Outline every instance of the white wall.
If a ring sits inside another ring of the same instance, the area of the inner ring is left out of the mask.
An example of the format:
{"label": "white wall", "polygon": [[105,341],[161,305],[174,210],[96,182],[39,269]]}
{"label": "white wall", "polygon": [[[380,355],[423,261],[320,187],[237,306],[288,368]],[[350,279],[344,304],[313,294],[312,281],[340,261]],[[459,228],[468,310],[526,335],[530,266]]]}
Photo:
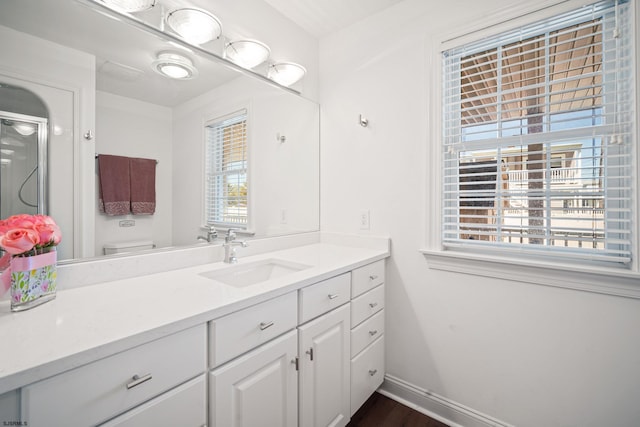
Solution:
{"label": "white wall", "polygon": [[[96,216],[95,247],[97,256],[103,254],[103,244],[108,243],[148,240],[153,241],[158,248],[172,245],[171,225],[172,221],[172,112],[170,108],[156,105],[104,92],[98,91],[96,95],[96,153],[133,157],[157,159],[158,163],[156,167],[156,212],[152,215],[140,215],[108,216],[99,212]],[[120,220],[135,220],[135,227],[120,227]],[[96,175],[96,185],[99,185],[99,179]],[[96,212],[98,212],[96,198]]]}
{"label": "white wall", "polygon": [[[249,176],[250,230],[260,237],[279,235],[296,232],[317,230],[319,226],[319,158],[318,109],[317,104],[293,94],[281,91],[254,79],[242,77],[182,105],[174,109],[174,200],[174,219],[173,223],[174,243],[180,245],[194,243],[197,236],[203,234],[201,229],[203,213],[204,129],[207,122],[246,108],[248,112]],[[277,133],[286,136],[286,142],[282,144],[276,140]],[[281,220],[282,210],[286,211],[286,221]]]}
{"label": "white wall", "polygon": [[[444,417],[469,426],[474,419],[489,423],[491,417],[508,424],[520,426],[640,426],[640,327],[640,300],[631,299],[455,273],[430,270],[421,252],[428,234],[440,231],[424,228],[433,213],[425,210],[427,198],[436,197],[427,181],[428,145],[439,141],[430,139],[428,117],[439,100],[431,96],[429,57],[435,35],[474,26],[514,5],[507,0],[440,2],[436,8],[422,0],[406,0],[395,7],[320,40],[320,100],[322,108],[321,189],[321,230],[391,236],[393,253],[387,268],[387,374],[407,383],[417,403],[443,401],[430,407]],[[359,230],[358,217],[362,209],[371,210],[370,231]],[[358,124],[359,113],[369,118],[368,129]],[[459,415],[479,411],[475,418]]]}

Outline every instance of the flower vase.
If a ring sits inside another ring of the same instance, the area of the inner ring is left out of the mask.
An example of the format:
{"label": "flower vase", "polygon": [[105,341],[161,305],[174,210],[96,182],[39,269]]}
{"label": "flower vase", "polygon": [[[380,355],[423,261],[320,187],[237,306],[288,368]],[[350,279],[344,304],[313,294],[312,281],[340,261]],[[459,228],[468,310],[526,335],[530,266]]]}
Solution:
{"label": "flower vase", "polygon": [[11,311],[23,311],[40,305],[55,298],[56,294],[57,264],[57,253],[54,249],[49,252],[31,256],[23,256],[13,257],[10,262],[11,276]]}

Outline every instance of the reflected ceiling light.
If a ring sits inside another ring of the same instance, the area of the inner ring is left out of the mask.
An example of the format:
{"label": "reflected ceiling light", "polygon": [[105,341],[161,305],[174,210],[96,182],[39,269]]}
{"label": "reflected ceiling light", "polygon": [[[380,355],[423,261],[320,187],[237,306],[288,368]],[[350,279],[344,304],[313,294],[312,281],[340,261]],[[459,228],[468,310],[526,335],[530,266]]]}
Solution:
{"label": "reflected ceiling light", "polygon": [[225,58],[244,68],[251,69],[264,62],[267,60],[270,54],[270,49],[266,44],[253,40],[238,40],[228,43],[225,49]]}
{"label": "reflected ceiling light", "polygon": [[101,0],[106,4],[111,7],[115,9],[129,13],[132,13],[144,11],[154,7],[156,0]]}
{"label": "reflected ceiling light", "polygon": [[37,125],[33,123],[29,123],[25,122],[3,119],[2,124],[6,126],[10,126],[12,128],[18,133],[23,136],[30,136],[34,134],[37,129]]}
{"label": "reflected ceiling light", "polygon": [[208,12],[202,10],[190,8],[183,8],[172,11],[166,18],[168,25],[179,35],[189,43],[199,45],[213,40],[219,38],[222,32],[222,26],[220,21],[213,15]]}
{"label": "reflected ceiling light", "polygon": [[306,73],[306,69],[302,66],[298,64],[286,62],[272,64],[269,68],[267,76],[270,79],[286,87],[290,86],[300,80]]}
{"label": "reflected ceiling light", "polygon": [[36,125],[31,123],[19,122],[15,122],[12,127],[21,135],[25,136],[29,136],[33,135],[36,131]]}
{"label": "reflected ceiling light", "polygon": [[160,52],[157,59],[152,64],[153,69],[164,76],[167,77],[184,80],[196,77],[198,73],[191,60],[181,55],[171,52]]}

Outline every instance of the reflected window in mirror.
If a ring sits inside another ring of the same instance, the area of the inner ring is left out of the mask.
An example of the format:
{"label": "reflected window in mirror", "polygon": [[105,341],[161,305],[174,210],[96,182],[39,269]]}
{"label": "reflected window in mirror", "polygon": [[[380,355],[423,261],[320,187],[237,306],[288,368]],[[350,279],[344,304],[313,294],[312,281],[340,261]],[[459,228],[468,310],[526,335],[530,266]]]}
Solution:
{"label": "reflected window in mirror", "polygon": [[205,155],[205,195],[204,224],[224,228],[247,229],[249,220],[247,170],[248,166],[247,155],[248,151],[247,128],[247,111],[244,109],[221,118],[217,118],[206,124],[205,131],[206,140]]}

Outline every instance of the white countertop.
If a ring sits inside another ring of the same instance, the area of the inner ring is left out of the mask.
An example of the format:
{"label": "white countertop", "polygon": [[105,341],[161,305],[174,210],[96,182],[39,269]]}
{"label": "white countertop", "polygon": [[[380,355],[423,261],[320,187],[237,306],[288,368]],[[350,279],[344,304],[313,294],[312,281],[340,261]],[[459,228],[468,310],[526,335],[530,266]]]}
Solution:
{"label": "white countertop", "polygon": [[305,264],[312,267],[282,277],[242,288],[229,286],[204,277],[200,273],[230,266],[219,262],[60,291],[54,300],[27,311],[15,313],[10,312],[9,301],[0,301],[0,335],[2,342],[0,356],[0,394],[164,336],[208,321],[245,307],[258,303],[389,256],[388,250],[353,247],[322,243],[310,245],[239,258],[239,265],[265,259],[274,258]]}

